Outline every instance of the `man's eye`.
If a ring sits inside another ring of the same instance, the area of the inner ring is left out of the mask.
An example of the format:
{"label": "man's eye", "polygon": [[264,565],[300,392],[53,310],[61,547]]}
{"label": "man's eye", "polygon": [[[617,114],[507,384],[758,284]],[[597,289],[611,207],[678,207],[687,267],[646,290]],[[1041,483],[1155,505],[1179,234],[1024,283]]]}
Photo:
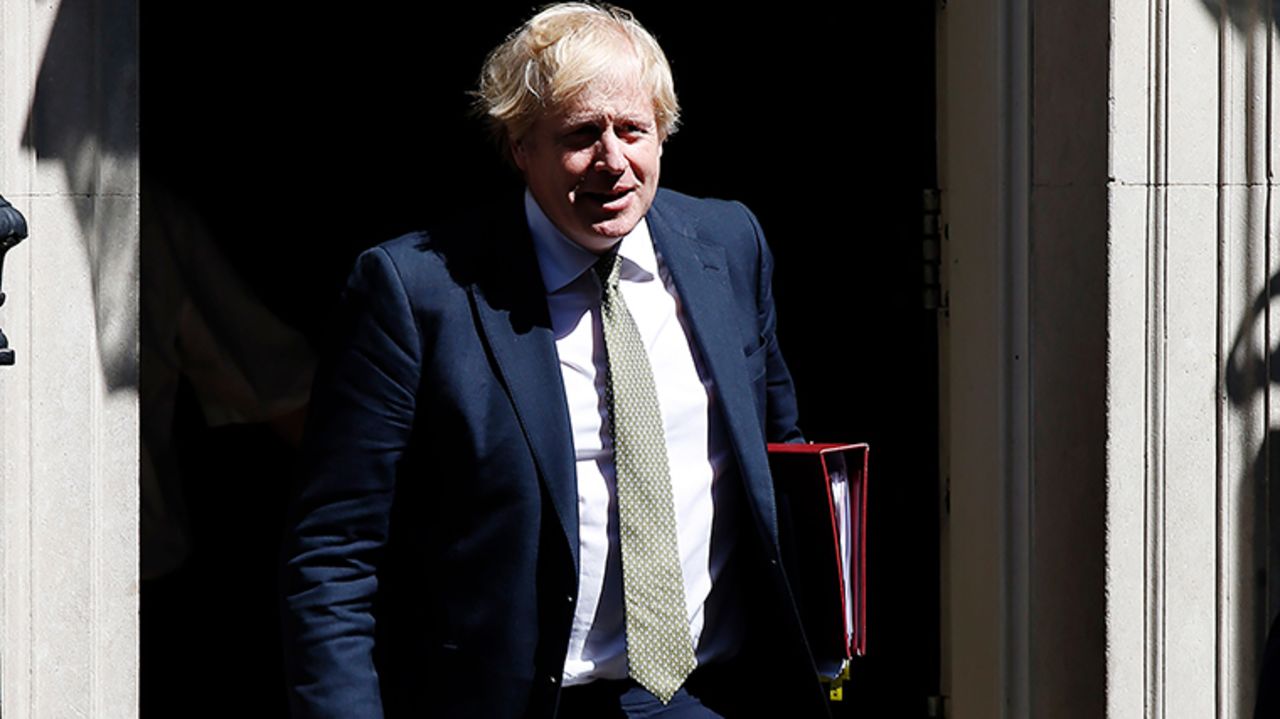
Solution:
{"label": "man's eye", "polygon": [[593,126],[585,126],[583,127],[575,128],[564,134],[563,141],[571,147],[582,147],[593,143],[599,138],[600,134],[599,129]]}

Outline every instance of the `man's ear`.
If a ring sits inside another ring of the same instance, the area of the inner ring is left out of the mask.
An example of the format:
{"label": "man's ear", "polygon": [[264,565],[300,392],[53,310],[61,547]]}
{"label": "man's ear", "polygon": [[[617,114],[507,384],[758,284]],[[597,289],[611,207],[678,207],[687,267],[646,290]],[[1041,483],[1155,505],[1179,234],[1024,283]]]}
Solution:
{"label": "man's ear", "polygon": [[522,172],[526,172],[527,154],[527,149],[525,145],[524,138],[519,138],[509,137],[508,142],[513,161]]}

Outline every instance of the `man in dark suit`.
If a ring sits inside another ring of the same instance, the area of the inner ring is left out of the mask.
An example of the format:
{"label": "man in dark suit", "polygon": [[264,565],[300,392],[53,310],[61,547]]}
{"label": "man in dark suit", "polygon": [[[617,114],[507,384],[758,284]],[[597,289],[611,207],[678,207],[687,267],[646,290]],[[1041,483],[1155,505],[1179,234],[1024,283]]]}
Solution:
{"label": "man in dark suit", "polygon": [[658,188],[660,155],[678,115],[669,68],[657,43],[627,12],[615,8],[568,3],[545,8],[489,55],[477,96],[527,183],[524,205],[469,225],[402,237],[362,254],[348,286],[340,348],[322,365],[304,447],[303,482],[285,555],[285,618],[290,697],[296,717],[825,717],[827,708],[780,562],[766,441],[799,441],[792,383],[776,342],[769,253],[754,217],[737,203],[696,199]]}

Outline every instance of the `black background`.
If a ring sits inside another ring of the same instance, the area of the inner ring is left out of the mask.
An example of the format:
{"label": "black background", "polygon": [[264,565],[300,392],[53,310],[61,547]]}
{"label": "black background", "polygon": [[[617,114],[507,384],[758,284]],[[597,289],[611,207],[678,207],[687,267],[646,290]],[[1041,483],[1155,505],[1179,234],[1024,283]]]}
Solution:
{"label": "black background", "polygon": [[[920,306],[920,190],[936,185],[933,2],[831,5],[794,3],[751,14],[722,3],[631,3],[669,55],[683,109],[682,127],[664,149],[661,183],[690,194],[740,199],[756,212],[775,252],[780,339],[798,386],[803,430],[814,441],[870,441],[869,656],[859,661],[838,717],[918,717],[938,685],[937,357],[934,316]],[[459,3],[445,10],[348,3],[311,13],[211,2],[158,3],[152,0],[141,9],[141,153],[144,182],[164,184],[194,205],[267,305],[300,328],[324,351],[327,319],[356,252],[396,235],[515,195],[521,186],[471,112],[469,95],[485,53],[531,11],[524,3]],[[283,712],[272,569],[289,463],[288,448],[250,427],[205,432],[189,407],[182,440],[198,551],[179,579],[143,589],[143,712],[152,718],[252,707]]]}

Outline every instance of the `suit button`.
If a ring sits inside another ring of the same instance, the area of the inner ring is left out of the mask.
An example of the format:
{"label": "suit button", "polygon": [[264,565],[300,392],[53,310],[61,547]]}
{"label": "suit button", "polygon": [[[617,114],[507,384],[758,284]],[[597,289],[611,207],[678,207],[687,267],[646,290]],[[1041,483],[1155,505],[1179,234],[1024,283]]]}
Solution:
{"label": "suit button", "polygon": [[566,595],[566,600],[571,606],[574,602],[574,596],[570,594],[571,595]]}
{"label": "suit button", "polygon": [[548,675],[548,680],[550,684],[554,685],[558,683],[558,677],[554,675]]}

